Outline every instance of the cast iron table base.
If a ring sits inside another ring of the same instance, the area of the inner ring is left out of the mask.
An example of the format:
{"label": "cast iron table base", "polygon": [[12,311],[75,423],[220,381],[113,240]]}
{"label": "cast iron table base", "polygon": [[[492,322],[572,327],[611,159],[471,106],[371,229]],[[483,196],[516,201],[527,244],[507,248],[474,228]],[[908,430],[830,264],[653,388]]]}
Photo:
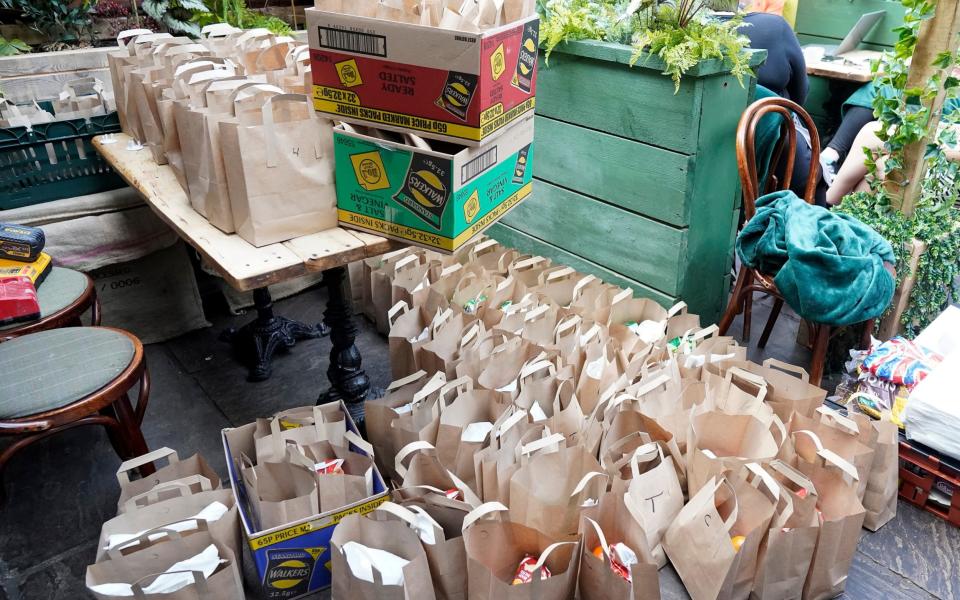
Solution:
{"label": "cast iron table base", "polygon": [[289,351],[299,340],[319,338],[329,332],[325,325],[311,326],[283,317],[274,316],[271,297],[267,288],[254,289],[254,305],[258,315],[255,319],[238,330],[231,328],[226,330],[221,334],[221,338],[231,343],[236,351],[248,366],[248,381],[257,382],[269,379],[272,372],[272,359],[277,350]]}
{"label": "cast iron table base", "polygon": [[327,373],[332,388],[320,395],[317,404],[343,400],[356,424],[361,425],[364,419],[364,402],[370,389],[370,381],[363,369],[361,355],[355,344],[357,329],[353,321],[353,314],[345,267],[336,267],[324,271],[323,281],[328,291],[328,301],[324,316],[324,324],[329,328],[332,345]]}

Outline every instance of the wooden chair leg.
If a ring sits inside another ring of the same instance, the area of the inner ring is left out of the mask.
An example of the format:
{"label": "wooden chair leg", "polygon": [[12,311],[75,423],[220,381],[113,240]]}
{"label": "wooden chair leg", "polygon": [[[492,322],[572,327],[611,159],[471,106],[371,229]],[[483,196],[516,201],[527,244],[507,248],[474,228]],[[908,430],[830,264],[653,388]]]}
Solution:
{"label": "wooden chair leg", "polygon": [[[149,450],[128,397],[125,393],[113,404],[123,435],[126,449],[130,456],[120,457],[125,460],[146,454]],[[140,468],[141,477],[145,477],[155,472],[154,464],[150,463]]]}
{"label": "wooden chair leg", "polygon": [[831,327],[824,324],[811,325],[815,332],[815,338],[813,344],[811,361],[809,382],[815,386],[819,386],[823,375],[826,357],[830,337]]}
{"label": "wooden chair leg", "polygon": [[777,298],[769,316],[758,343],[758,348],[765,348],[769,338],[782,310],[784,303],[784,299]]}
{"label": "wooden chair leg", "polygon": [[743,300],[743,312],[742,339],[744,344],[749,345],[751,331],[752,317],[753,291],[747,291]]}
{"label": "wooden chair leg", "polygon": [[719,331],[719,335],[725,335],[737,314],[739,314],[742,301],[743,290],[746,285],[747,273],[746,267],[741,266],[739,274],[726,309],[718,324]]}
{"label": "wooden chair leg", "polygon": [[860,349],[865,350],[869,349],[875,325],[875,319],[871,319],[864,322],[860,342]]}
{"label": "wooden chair leg", "polygon": [[101,322],[101,305],[99,297],[97,295],[94,289],[93,303],[91,313],[91,326],[100,326]]}

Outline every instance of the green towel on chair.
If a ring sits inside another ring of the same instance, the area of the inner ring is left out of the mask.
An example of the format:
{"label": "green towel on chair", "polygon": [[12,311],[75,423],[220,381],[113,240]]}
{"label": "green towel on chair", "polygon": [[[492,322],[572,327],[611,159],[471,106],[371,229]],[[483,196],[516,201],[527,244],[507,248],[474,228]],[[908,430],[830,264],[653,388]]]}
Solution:
{"label": "green towel on chair", "polygon": [[895,287],[894,277],[884,268],[884,262],[896,263],[890,244],[870,227],[850,216],[831,212],[821,207],[808,204],[789,191],[781,191],[758,198],[756,215],[744,226],[737,239],[737,252],[743,264],[765,274],[775,274],[774,281],[786,301],[801,317],[815,322],[838,326],[858,323],[880,316],[890,303]]}

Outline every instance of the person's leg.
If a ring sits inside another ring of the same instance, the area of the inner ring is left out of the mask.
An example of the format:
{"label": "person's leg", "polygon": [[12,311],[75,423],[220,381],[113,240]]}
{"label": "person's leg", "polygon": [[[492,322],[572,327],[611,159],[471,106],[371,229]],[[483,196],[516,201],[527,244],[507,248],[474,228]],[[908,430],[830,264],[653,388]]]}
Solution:
{"label": "person's leg", "polygon": [[867,173],[865,148],[879,149],[882,143],[875,133],[882,125],[875,121],[864,126],[854,140],[847,159],[839,170],[833,183],[827,192],[827,204],[831,206],[839,204],[843,197],[854,191],[862,189],[861,185]]}
{"label": "person's leg", "polygon": [[831,140],[820,156],[820,160],[823,178],[827,185],[831,185],[840,167],[845,161],[854,143],[856,137],[863,127],[874,119],[872,110],[857,106],[852,106],[847,109],[841,124]]}

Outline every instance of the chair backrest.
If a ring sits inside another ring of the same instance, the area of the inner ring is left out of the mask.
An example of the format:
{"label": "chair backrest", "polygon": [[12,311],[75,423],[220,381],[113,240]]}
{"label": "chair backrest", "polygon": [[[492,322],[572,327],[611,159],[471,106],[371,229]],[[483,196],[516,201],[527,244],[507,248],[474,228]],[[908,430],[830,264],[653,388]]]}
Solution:
{"label": "chair backrest", "polygon": [[[754,217],[756,200],[761,194],[790,188],[795,157],[798,134],[793,118],[794,113],[802,121],[809,131],[811,147],[811,163],[803,197],[806,202],[813,204],[819,173],[820,139],[815,125],[809,114],[798,104],[781,97],[772,97],[759,100],[747,107],[739,121],[736,140],[737,163],[742,189],[746,221]],[[758,177],[758,165],[756,151],[757,130],[761,120],[766,115],[780,115],[780,135],[772,151],[767,173],[765,189],[761,190],[761,183]],[[777,168],[784,159],[783,180],[772,185]]]}

